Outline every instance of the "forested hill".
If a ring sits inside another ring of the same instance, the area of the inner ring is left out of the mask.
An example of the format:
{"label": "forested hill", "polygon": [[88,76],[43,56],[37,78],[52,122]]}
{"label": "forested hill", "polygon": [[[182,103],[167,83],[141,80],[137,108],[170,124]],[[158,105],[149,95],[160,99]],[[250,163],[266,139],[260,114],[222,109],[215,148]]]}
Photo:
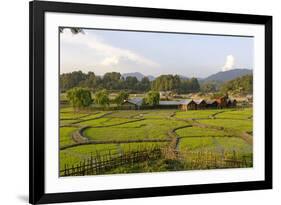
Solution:
{"label": "forested hill", "polygon": [[240,77],[246,75],[250,75],[252,74],[252,70],[246,69],[235,69],[231,70],[222,72],[219,72],[215,74],[211,75],[208,77],[202,80],[204,82],[216,81],[221,83],[224,82],[235,79],[235,78]]}
{"label": "forested hill", "polygon": [[253,92],[253,76],[251,75],[244,75],[246,76],[239,77],[235,79],[226,82],[220,87],[221,92],[225,93],[227,92],[233,94],[252,94]]}
{"label": "forested hill", "polygon": [[139,92],[146,92],[150,90],[161,91],[174,91],[178,93],[200,92],[200,86],[198,80],[195,78],[183,78],[178,75],[163,75],[159,76],[152,81],[148,77],[144,77],[139,80],[136,76],[131,76],[123,77],[120,73],[116,72],[111,72],[107,73],[102,76],[98,76],[93,72],[84,73],[81,71],[75,71],[71,73],[60,74],[60,90],[65,91],[70,89],[74,87],[85,87],[94,90],[104,89],[116,91],[125,90]]}
{"label": "forested hill", "polygon": [[[66,91],[75,87],[84,87],[96,91],[101,89],[105,89],[113,91],[127,90],[133,92],[146,92],[150,90],[161,91],[173,91],[180,94],[196,92],[204,92],[204,93],[221,91],[225,92],[230,91],[236,93],[252,93],[252,70],[238,69],[231,71],[221,72],[207,78],[208,79],[216,79],[218,80],[209,81],[200,79],[201,85],[197,78],[189,78],[178,75],[161,75],[152,80],[147,77],[138,78],[138,77],[130,75],[125,76],[117,72],[111,72],[107,73],[102,76],[98,76],[93,72],[84,73],[81,71],[75,71],[71,73],[60,74],[60,91]],[[250,73],[250,75],[246,75],[243,73]],[[226,79],[231,79],[230,81]]]}

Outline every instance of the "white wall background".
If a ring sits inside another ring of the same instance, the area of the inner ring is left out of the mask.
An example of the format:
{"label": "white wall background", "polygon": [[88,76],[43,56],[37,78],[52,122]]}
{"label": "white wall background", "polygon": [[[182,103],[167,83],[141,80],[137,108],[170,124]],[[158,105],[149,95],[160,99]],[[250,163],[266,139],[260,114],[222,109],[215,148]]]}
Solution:
{"label": "white wall background", "polygon": [[[27,204],[28,198],[28,98],[28,48],[29,44],[28,31],[28,0],[15,0],[13,1],[2,1],[0,8],[1,21],[0,42],[0,52],[1,56],[0,65],[0,162],[0,204]],[[281,99],[281,93],[278,89],[281,85],[279,78],[281,77],[281,61],[279,57],[281,56],[280,40],[281,34],[281,11],[279,1],[273,0],[254,1],[248,0],[234,0],[230,1],[222,0],[153,0],[155,1],[135,0],[71,0],[75,2],[121,5],[147,7],[193,10],[257,14],[273,15],[273,61],[274,73],[273,77],[274,97],[274,190],[210,194],[182,196],[164,197],[93,202],[79,203],[80,204],[106,204],[110,205],[151,204],[203,204],[214,205],[226,204],[230,205],[245,204],[277,204],[281,200],[280,161],[280,124],[279,115],[281,115],[280,106],[277,107]]]}

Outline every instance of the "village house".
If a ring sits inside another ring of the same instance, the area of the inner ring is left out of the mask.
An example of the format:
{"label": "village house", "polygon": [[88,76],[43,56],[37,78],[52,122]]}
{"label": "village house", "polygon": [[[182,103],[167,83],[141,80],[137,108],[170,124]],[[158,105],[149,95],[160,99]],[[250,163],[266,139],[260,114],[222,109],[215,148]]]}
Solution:
{"label": "village house", "polygon": [[180,104],[179,108],[184,111],[191,110],[196,110],[197,108],[197,104],[191,99],[185,99],[187,100],[182,100],[180,103]]}
{"label": "village house", "polygon": [[133,110],[131,109],[139,110],[143,104],[143,98],[133,98],[131,99],[125,100],[121,105],[123,110],[124,109]]}
{"label": "village house", "polygon": [[181,103],[180,101],[159,101],[159,107],[162,108],[171,109],[175,109],[179,108],[179,107]]}
{"label": "village house", "polygon": [[226,96],[222,96],[224,97],[221,97],[217,99],[216,100],[218,104],[218,108],[226,108],[227,106],[228,101],[227,103],[228,97]]}
{"label": "village house", "polygon": [[218,102],[215,100],[207,100],[206,102],[208,110],[209,109],[211,108],[216,109],[218,106]]}
{"label": "village house", "polygon": [[[179,101],[173,101],[169,100],[165,101],[159,101],[159,104],[155,106],[155,108],[164,109],[179,109],[184,111],[191,110],[212,109],[224,108],[231,107],[236,107],[237,101],[234,99],[229,99],[229,98],[225,96],[214,100],[194,99],[187,99]],[[125,109],[132,110],[132,109],[137,110],[143,108],[143,103],[144,99],[142,98],[134,98],[126,100],[121,104],[121,109]]]}
{"label": "village house", "polygon": [[234,99],[228,99],[227,102],[227,107],[236,107],[237,101]]}
{"label": "village house", "polygon": [[207,105],[206,101],[204,99],[201,99],[197,100],[193,100],[197,105],[196,109],[206,109]]}

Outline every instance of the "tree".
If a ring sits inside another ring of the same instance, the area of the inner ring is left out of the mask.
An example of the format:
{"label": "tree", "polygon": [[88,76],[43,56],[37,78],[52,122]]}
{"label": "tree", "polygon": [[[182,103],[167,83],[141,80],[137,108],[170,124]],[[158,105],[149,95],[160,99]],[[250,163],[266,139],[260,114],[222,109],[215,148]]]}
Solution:
{"label": "tree", "polygon": [[253,76],[251,75],[244,75],[246,76],[239,77],[232,80],[228,81],[222,85],[221,84],[220,90],[221,92],[226,93],[230,92],[230,93],[234,94],[238,94],[242,95],[251,94],[253,93]]}
{"label": "tree", "polygon": [[154,106],[154,105],[158,105],[159,104],[160,96],[159,92],[155,91],[149,91],[146,95],[145,102],[146,104]]}
{"label": "tree", "polygon": [[60,89],[63,90],[67,90],[80,85],[80,83],[86,79],[87,79],[87,75],[81,71],[75,71],[73,72],[60,75]]}
{"label": "tree", "polygon": [[178,93],[200,92],[200,86],[196,78],[186,79],[188,78],[182,78],[177,75],[161,75],[151,82],[147,77],[143,77],[140,81],[134,76],[129,76],[125,78],[118,72],[109,72],[104,74],[104,76],[98,76],[93,72],[84,73],[81,71],[73,71],[75,72],[60,74],[60,87],[61,91],[65,91],[74,87],[83,87],[88,88],[94,91],[102,89],[106,89],[110,91],[115,90],[113,91],[129,90],[133,92],[148,92],[149,90],[162,91],[170,91]]}
{"label": "tree", "polygon": [[121,91],[116,97],[114,100],[116,103],[116,104],[120,105],[126,100],[129,98],[129,93],[125,92],[126,91]]}
{"label": "tree", "polygon": [[180,82],[180,77],[177,75],[162,75],[158,77],[152,82],[152,86],[153,90],[158,91],[175,91],[177,92],[179,88]]}
{"label": "tree", "polygon": [[103,90],[98,91],[95,93],[95,97],[94,100],[96,104],[100,105],[105,107],[106,106],[110,104],[109,94],[108,94],[107,90],[103,89]]}
{"label": "tree", "polygon": [[92,102],[91,93],[88,89],[77,87],[76,88],[72,88],[72,89],[67,91],[67,98],[71,104],[75,109],[81,109],[90,106],[90,105]]}
{"label": "tree", "polygon": [[82,87],[90,88],[94,88],[96,84],[95,82],[97,81],[95,79],[96,77],[94,72],[87,72],[89,73],[85,75],[85,79],[83,81],[79,82],[79,85]]}
{"label": "tree", "polygon": [[179,87],[179,92],[182,93],[189,93],[190,91],[190,83],[189,79],[182,79]]}
{"label": "tree", "polygon": [[103,77],[103,84],[105,89],[113,90],[120,89],[121,74],[117,72],[108,72],[110,73],[105,73]]}
{"label": "tree", "polygon": [[216,92],[217,93],[213,93],[211,96],[211,99],[218,99],[224,97],[228,98],[228,93]]}
{"label": "tree", "polygon": [[127,78],[126,76],[125,83],[125,88],[128,89],[132,90],[136,90],[138,82],[138,79],[137,78],[132,76],[128,76]]}
{"label": "tree", "polygon": [[198,81],[197,78],[191,78],[190,81],[190,91],[193,92],[199,92],[200,90],[200,86]]}
{"label": "tree", "polygon": [[140,81],[138,86],[138,90],[143,91],[148,91],[150,89],[151,85],[151,84],[148,77],[143,77],[141,81]]}
{"label": "tree", "polygon": [[215,83],[213,82],[208,82],[204,83],[201,87],[201,91],[205,93],[215,92],[217,90],[216,86],[217,87]]}

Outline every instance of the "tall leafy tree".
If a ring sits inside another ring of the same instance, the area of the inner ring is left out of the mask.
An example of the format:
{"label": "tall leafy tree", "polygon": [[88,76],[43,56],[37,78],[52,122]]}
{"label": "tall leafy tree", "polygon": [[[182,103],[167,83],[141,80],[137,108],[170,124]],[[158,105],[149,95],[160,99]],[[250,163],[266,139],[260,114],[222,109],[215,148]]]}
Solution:
{"label": "tall leafy tree", "polygon": [[125,83],[125,88],[131,90],[137,90],[138,79],[137,78],[132,76],[128,76],[127,78],[126,76]]}
{"label": "tall leafy tree", "polygon": [[148,77],[146,77],[142,78],[142,79],[138,84],[138,90],[142,91],[146,91],[150,90],[151,84],[151,83]]}
{"label": "tall leafy tree", "polygon": [[80,86],[92,89],[92,90],[96,90],[97,89],[100,82],[99,81],[99,76],[96,76],[94,72],[88,72],[87,75],[86,75],[84,80],[79,83]]}
{"label": "tall leafy tree", "polygon": [[116,97],[114,100],[116,103],[116,104],[120,105],[126,100],[129,98],[129,93],[125,92],[126,91],[121,91]]}
{"label": "tall leafy tree", "polygon": [[160,91],[175,91],[177,92],[179,88],[180,82],[180,77],[177,75],[162,75],[158,77],[153,81],[152,86],[153,90]]}
{"label": "tall leafy tree", "polygon": [[197,78],[191,78],[190,81],[190,91],[193,92],[199,92],[200,90],[200,86],[198,81]]}
{"label": "tall leafy tree", "polygon": [[67,94],[67,98],[71,104],[75,109],[81,109],[90,106],[90,105],[92,102],[91,93],[88,89],[78,87],[68,90]]}
{"label": "tall leafy tree", "polygon": [[103,80],[104,88],[111,90],[121,89],[120,88],[121,74],[117,72],[108,72],[110,73],[105,73],[104,77],[103,75]]}
{"label": "tall leafy tree", "polygon": [[145,99],[145,103],[149,105],[153,105],[151,106],[157,105],[159,104],[160,96],[159,92],[155,91],[149,91],[146,95]]}
{"label": "tall leafy tree", "polygon": [[102,89],[104,90],[97,91],[95,94],[94,100],[96,104],[103,106],[104,106],[104,107],[109,105],[110,103],[109,95],[107,91],[108,90]]}

